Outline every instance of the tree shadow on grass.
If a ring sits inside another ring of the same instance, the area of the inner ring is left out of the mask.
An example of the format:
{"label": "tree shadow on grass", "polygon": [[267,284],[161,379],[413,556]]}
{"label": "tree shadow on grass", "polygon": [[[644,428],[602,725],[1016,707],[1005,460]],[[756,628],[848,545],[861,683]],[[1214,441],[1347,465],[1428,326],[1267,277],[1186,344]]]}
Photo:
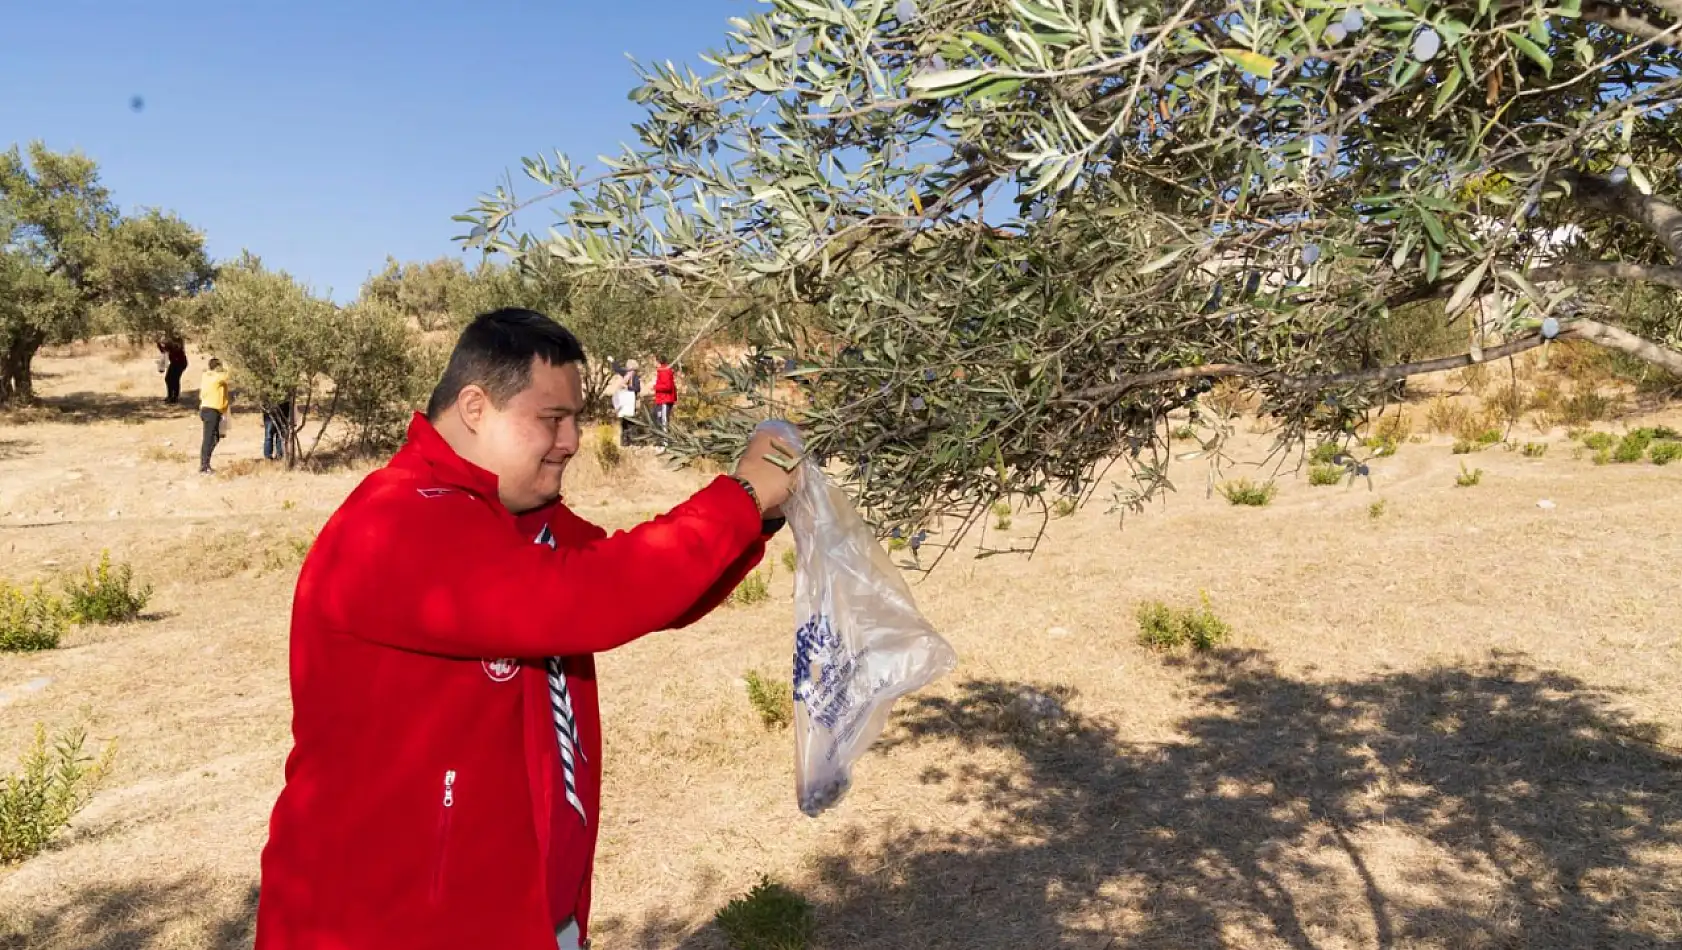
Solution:
{"label": "tree shadow on grass", "polygon": [[[1215,660],[1186,662],[1186,675],[1203,696],[1202,710],[1180,724],[1181,738],[1167,743],[1130,742],[1109,725],[1070,713],[1048,727],[1020,715],[1021,683],[965,682],[955,697],[908,701],[883,746],[941,744],[950,763],[925,775],[983,814],[973,828],[860,836],[817,858],[810,894],[817,907],[819,948],[1088,948],[1262,947],[1675,947],[1682,928],[1682,758],[1654,744],[1656,729],[1632,722],[1581,681],[1500,654],[1486,665],[1386,674],[1368,679],[1311,681],[1286,676],[1257,654],[1232,651]],[[711,926],[678,943],[672,920],[656,917],[625,928],[631,947],[721,947]],[[1009,768],[979,764],[996,760],[993,750],[1012,752]]]}
{"label": "tree shadow on grass", "polygon": [[81,391],[62,395],[39,397],[32,406],[18,410],[22,421],[48,421],[80,425],[114,421],[136,424],[162,420],[197,421],[198,395],[196,391],[183,391],[179,404],[167,404],[160,395],[138,396],[104,392]]}
{"label": "tree shadow on grass", "polygon": [[36,454],[40,451],[37,443],[31,440],[21,439],[8,439],[0,438],[0,461],[5,461],[22,458]]}
{"label": "tree shadow on grass", "polygon": [[55,909],[30,917],[0,921],[0,950],[136,950],[158,946],[189,946],[199,950],[248,950],[253,944],[258,891],[253,884],[240,889],[199,876],[189,876],[170,882],[149,882],[117,887],[105,886],[80,890]]}

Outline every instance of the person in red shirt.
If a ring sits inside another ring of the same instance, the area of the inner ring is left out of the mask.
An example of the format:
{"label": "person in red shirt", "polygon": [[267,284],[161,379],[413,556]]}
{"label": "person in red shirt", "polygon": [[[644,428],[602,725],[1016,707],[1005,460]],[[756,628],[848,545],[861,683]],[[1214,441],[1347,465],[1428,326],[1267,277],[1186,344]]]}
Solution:
{"label": "person in red shirt", "polygon": [[668,428],[673,408],[677,400],[677,390],[674,370],[663,358],[659,358],[653,392],[657,422],[662,429]]}
{"label": "person in red shirt", "polygon": [[300,571],[292,613],[290,665],[294,740],[261,861],[256,950],[541,950],[588,945],[591,879],[601,796],[601,736],[593,655],[655,631],[685,626],[713,609],[758,562],[789,495],[791,476],[766,456],[793,456],[791,448],[758,433],[736,468],[652,522],[610,536],[559,501],[563,474],[580,443],[582,346],[566,329],[535,311],[503,310],[479,316],[463,331],[425,414],[413,417],[405,444],[388,465],[368,476],[326,523]]}

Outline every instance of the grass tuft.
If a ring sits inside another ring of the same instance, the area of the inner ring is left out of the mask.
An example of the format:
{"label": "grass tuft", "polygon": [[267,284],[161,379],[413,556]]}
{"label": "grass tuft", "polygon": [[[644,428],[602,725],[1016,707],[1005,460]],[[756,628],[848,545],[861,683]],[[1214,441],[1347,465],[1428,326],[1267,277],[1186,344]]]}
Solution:
{"label": "grass tuft", "polygon": [[792,686],[788,681],[765,676],[756,671],[749,671],[743,676],[749,702],[767,730],[786,728],[793,723],[794,713]]}
{"label": "grass tuft", "polygon": [[1218,489],[1220,493],[1231,505],[1238,506],[1263,507],[1271,503],[1277,492],[1277,487],[1273,481],[1257,484],[1248,479],[1239,479],[1224,484]]}
{"label": "grass tuft", "polygon": [[745,607],[761,604],[768,600],[770,596],[769,580],[770,576],[768,571],[754,571],[745,577],[729,596],[728,601],[732,606]]}

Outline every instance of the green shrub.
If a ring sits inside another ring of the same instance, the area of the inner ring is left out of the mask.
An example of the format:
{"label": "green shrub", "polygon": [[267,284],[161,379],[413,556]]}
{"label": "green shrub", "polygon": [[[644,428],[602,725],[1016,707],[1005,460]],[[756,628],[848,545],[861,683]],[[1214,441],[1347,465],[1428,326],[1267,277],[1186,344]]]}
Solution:
{"label": "green shrub", "polygon": [[1594,431],[1585,433],[1580,436],[1580,441],[1587,449],[1597,451],[1610,448],[1617,444],[1618,438],[1610,433]]}
{"label": "green shrub", "polygon": [[1472,487],[1481,483],[1481,479],[1484,473],[1482,469],[1467,470],[1463,462],[1460,468],[1460,473],[1455,480],[1458,487]]}
{"label": "green shrub", "polygon": [[1076,499],[1069,497],[1060,497],[1052,504],[1052,513],[1055,518],[1065,518],[1074,514],[1077,509],[1077,503]]}
{"label": "green shrub", "polygon": [[1395,455],[1399,448],[1399,443],[1391,439],[1382,438],[1377,436],[1370,436],[1363,441],[1363,445],[1374,453],[1378,457],[1386,457]]}
{"label": "green shrub", "polygon": [[0,652],[30,652],[52,649],[58,646],[70,623],[69,613],[60,600],[47,591],[38,583],[28,589],[0,580]]}
{"label": "green shrub", "polygon": [[1647,451],[1653,440],[1648,432],[1640,429],[1627,433],[1618,443],[1612,452],[1612,462],[1627,464],[1641,461],[1646,455]]}
{"label": "green shrub", "polygon": [[1234,506],[1262,507],[1270,504],[1277,492],[1277,486],[1271,481],[1257,485],[1248,479],[1240,479],[1223,484],[1218,491]]}
{"label": "green shrub", "polygon": [[733,899],[716,913],[715,922],[734,950],[806,950],[815,928],[815,919],[812,907],[806,899],[785,886],[762,875],[759,881],[746,895]]}
{"label": "green shrub", "polygon": [[792,687],[789,682],[763,676],[755,671],[749,671],[744,678],[748,700],[767,730],[785,728],[792,724],[794,716]]}
{"label": "green shrub", "polygon": [[781,557],[781,561],[786,570],[791,574],[795,572],[797,564],[797,555],[796,550],[792,548],[784,549]]}
{"label": "green shrub", "polygon": [[1466,455],[1478,450],[1479,446],[1472,442],[1465,440],[1457,440],[1452,447],[1451,452],[1455,455]]}
{"label": "green shrub", "polygon": [[37,723],[33,742],[20,759],[20,772],[0,777],[0,865],[18,862],[33,856],[87,804],[96,788],[109,773],[115,752],[114,744],[109,746],[98,760],[84,754],[85,731],[78,727],[63,734],[49,749],[45,726]]}
{"label": "green shrub", "polygon": [[753,606],[767,601],[770,595],[769,582],[769,573],[765,571],[754,571],[745,577],[729,596],[728,603],[734,606]]}
{"label": "green shrub", "polygon": [[1527,442],[1522,447],[1521,451],[1524,457],[1531,458],[1540,458],[1546,455],[1548,448],[1547,443]]}
{"label": "green shrub", "polygon": [[1342,466],[1327,464],[1318,464],[1311,467],[1309,474],[1309,481],[1312,486],[1328,486],[1340,484],[1346,472]]}
{"label": "green shrub", "polygon": [[1189,424],[1183,424],[1172,431],[1172,438],[1183,440],[1195,440],[1197,436],[1196,428]]}
{"label": "green shrub", "polygon": [[1387,510],[1387,502],[1381,499],[1371,503],[1368,508],[1369,517],[1374,520],[1381,519],[1385,514]]}
{"label": "green shrub", "polygon": [[1650,458],[1653,464],[1663,466],[1682,458],[1682,441],[1657,441],[1652,444],[1650,451]]}
{"label": "green shrub", "polygon": [[1315,465],[1333,464],[1335,460],[1344,454],[1342,447],[1333,442],[1322,442],[1315,447],[1309,455],[1309,461]]}
{"label": "green shrub", "polygon": [[134,585],[132,566],[125,564],[113,567],[107,550],[96,565],[86,569],[81,579],[67,581],[65,586],[72,619],[83,624],[111,624],[128,622],[137,618],[149,602],[152,591],[151,585]]}
{"label": "green shrub", "polygon": [[1486,446],[1497,444],[1501,442],[1503,438],[1501,431],[1497,429],[1486,429],[1478,434],[1475,441],[1480,444]]}
{"label": "green shrub", "polygon": [[1609,464],[1612,459],[1612,450],[1609,448],[1596,449],[1591,457],[1592,464],[1599,466]]}
{"label": "green shrub", "polygon": [[1189,645],[1196,652],[1207,652],[1230,638],[1230,626],[1213,612],[1205,593],[1198,608],[1174,608],[1160,601],[1150,601],[1140,604],[1136,614],[1141,644],[1156,650],[1170,650]]}

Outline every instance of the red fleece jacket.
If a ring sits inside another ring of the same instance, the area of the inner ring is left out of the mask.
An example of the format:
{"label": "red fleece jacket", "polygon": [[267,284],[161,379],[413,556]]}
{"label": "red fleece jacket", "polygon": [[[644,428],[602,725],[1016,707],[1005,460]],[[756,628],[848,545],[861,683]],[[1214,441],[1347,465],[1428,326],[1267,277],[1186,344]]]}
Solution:
{"label": "red fleece jacket", "polygon": [[[460,459],[422,417],[415,417],[405,446],[388,465],[365,479],[327,523],[302,567],[293,608],[290,664],[295,740],[263,853],[256,950],[413,950],[478,947],[553,950],[556,924],[574,915],[587,937],[590,885],[600,801],[601,736],[592,656],[648,633],[693,622],[717,605],[764,554],[760,516],[749,495],[723,476],[663,517],[612,537],[559,504],[516,518],[498,502],[494,476]],[[588,822],[566,806],[543,659],[563,655],[581,749],[576,782]],[[556,545],[534,543],[546,525]]]}

